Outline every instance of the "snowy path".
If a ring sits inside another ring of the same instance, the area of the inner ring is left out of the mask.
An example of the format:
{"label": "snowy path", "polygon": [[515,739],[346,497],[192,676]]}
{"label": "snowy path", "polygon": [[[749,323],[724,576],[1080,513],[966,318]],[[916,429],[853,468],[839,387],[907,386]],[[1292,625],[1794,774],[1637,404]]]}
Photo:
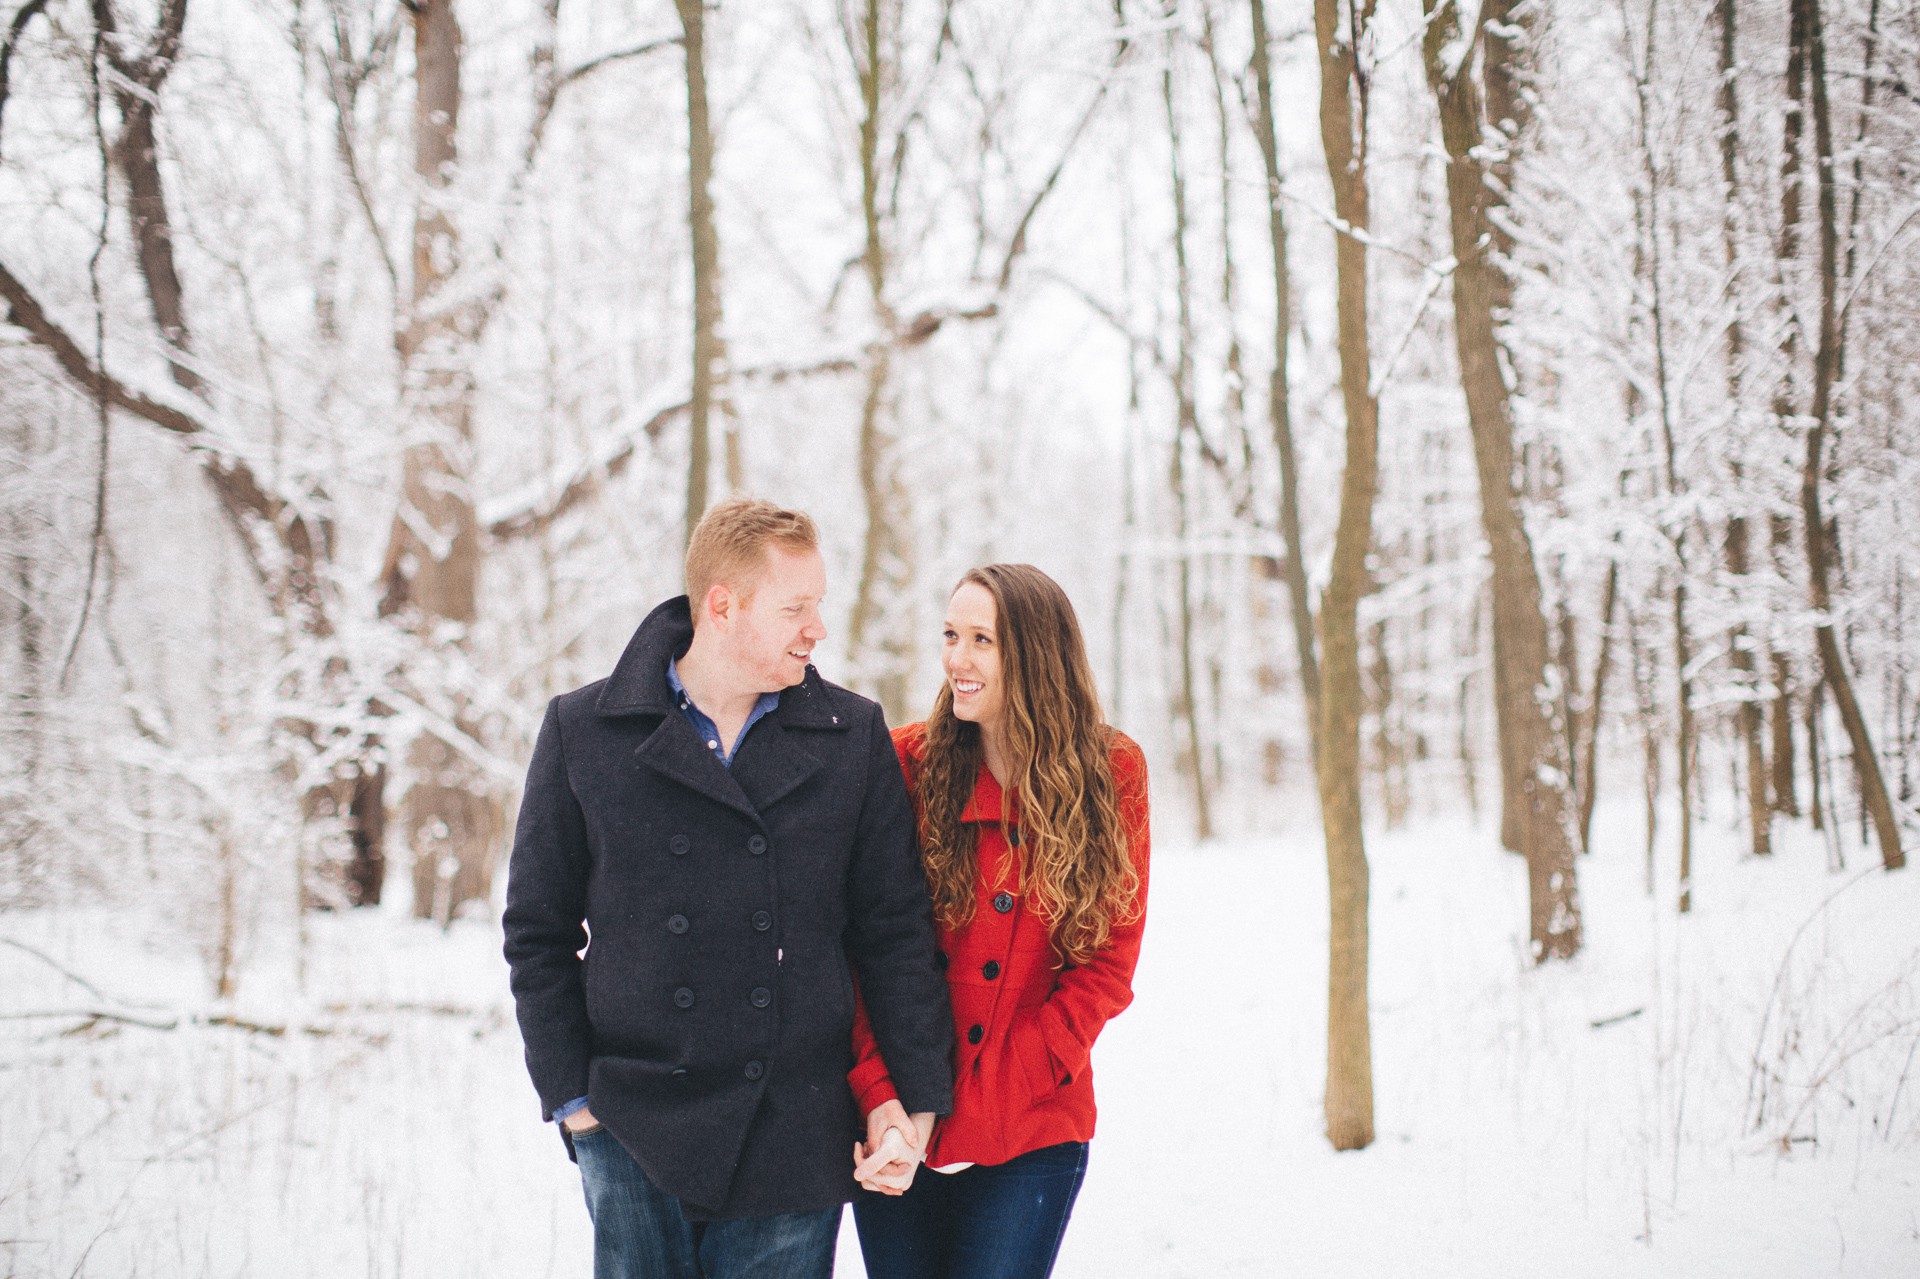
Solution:
{"label": "snowy path", "polygon": [[[1335,1156],[1318,1136],[1325,893],[1313,835],[1194,849],[1161,846],[1136,1006],[1111,1026],[1096,1052],[1103,1126],[1058,1273],[1064,1279],[1122,1276],[1794,1276],[1920,1275],[1920,1060],[1897,1098],[1902,1061],[1920,1034],[1915,973],[1920,876],[1827,876],[1811,838],[1794,839],[1772,866],[1738,862],[1719,844],[1702,853],[1696,916],[1682,924],[1644,898],[1632,838],[1583,862],[1590,948],[1573,967],[1534,973],[1519,960],[1525,889],[1519,866],[1465,826],[1435,823],[1374,841],[1374,1041],[1379,1139],[1368,1152]],[[533,1115],[492,927],[464,922],[449,936],[386,914],[316,921],[304,997],[281,956],[262,942],[236,1012],[296,1028],[279,1037],[213,1026],[162,1032],[125,1025],[63,1035],[72,1020],[0,1021],[0,1275],[438,1276],[587,1274],[587,1228],[571,1166]],[[192,922],[74,913],[0,916],[0,935],[37,946],[121,999],[191,1005],[204,984],[190,949]],[[1836,888],[1841,892],[1800,935],[1769,1024],[1794,1043],[1772,1128],[1750,1135],[1743,1120],[1759,1023],[1788,941]],[[85,993],[18,949],[0,946],[0,1011],[77,1007]],[[838,1274],[862,1274],[849,1227]],[[1828,1080],[1797,1117],[1806,1079]],[[1783,1158],[1773,1135],[1805,1137]],[[1596,1031],[1590,1021],[1642,1012]]]}

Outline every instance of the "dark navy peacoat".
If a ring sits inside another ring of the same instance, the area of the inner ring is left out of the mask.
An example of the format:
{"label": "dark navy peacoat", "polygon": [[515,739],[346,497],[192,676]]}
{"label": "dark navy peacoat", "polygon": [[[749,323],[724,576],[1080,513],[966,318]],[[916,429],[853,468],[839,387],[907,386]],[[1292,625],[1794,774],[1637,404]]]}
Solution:
{"label": "dark navy peacoat", "polygon": [[813,667],[747,735],[728,768],[706,747],[676,705],[665,668],[692,640],[687,599],[664,602],[641,624],[610,677],[551,701],[531,761],[511,857],[503,935],[528,1067],[546,1115],[580,1095],[658,1187],[680,1198],[690,1219],[758,1216],[831,1207],[853,1196],[851,1145],[861,1129],[847,1082],[854,1004],[851,966],[902,1102],[910,1112],[951,1110],[951,1020],[902,772],[878,705],[821,679]]}

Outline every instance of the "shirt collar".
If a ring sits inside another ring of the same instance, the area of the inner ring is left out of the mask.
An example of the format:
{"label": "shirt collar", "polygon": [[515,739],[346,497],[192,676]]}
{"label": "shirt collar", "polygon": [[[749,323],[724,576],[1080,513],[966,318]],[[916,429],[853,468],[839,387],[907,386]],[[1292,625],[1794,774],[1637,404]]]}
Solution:
{"label": "shirt collar", "polygon": [[[673,691],[675,701],[680,710],[695,721],[695,726],[703,732],[717,732],[710,717],[693,702],[677,672],[677,657],[669,657],[666,669],[667,683]],[[745,721],[737,737],[723,757],[723,762],[729,762],[748,732],[758,720],[778,708],[781,700],[780,692],[761,693]]]}

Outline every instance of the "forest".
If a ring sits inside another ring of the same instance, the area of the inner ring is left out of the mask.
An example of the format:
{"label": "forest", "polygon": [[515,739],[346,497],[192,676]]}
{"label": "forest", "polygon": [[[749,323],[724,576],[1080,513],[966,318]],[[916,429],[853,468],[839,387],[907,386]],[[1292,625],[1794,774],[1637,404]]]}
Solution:
{"label": "forest", "polygon": [[[0,1113],[0,1254],[22,1273],[67,1272],[114,1209],[74,1199],[51,1232],[34,1219],[65,1201],[31,1118],[86,1058],[131,1099],[263,1038],[440,1048],[435,1017],[513,1045],[492,967],[516,797],[546,701],[606,673],[645,611],[678,590],[688,530],[713,501],[748,492],[812,511],[831,577],[822,674],[880,701],[893,724],[924,718],[938,682],[940,608],[963,570],[995,559],[1038,563],[1074,597],[1113,721],[1148,751],[1160,858],[1312,886],[1286,912],[1312,939],[1280,981],[1298,997],[1315,1159],[1405,1128],[1375,1102],[1405,1043],[1369,962],[1398,971],[1381,886],[1485,884],[1502,990],[1612,981],[1625,937],[1761,974],[1734,1002],[1729,1144],[1794,1152],[1848,1124],[1871,1127],[1897,1200],[1914,1192],[1920,979],[1906,858],[1920,836],[1920,132],[1920,4],[1899,0],[565,0],[0,0],[0,986],[0,1018],[23,1098]],[[1855,983],[1787,1009],[1803,932],[1842,891],[1880,959],[1823,951]],[[362,998],[340,966],[359,948],[448,980]],[[1677,1202],[1685,1093],[1662,1039],[1657,1104]],[[1864,1264],[1913,1256],[1920,1230],[1890,1208]],[[1256,1240],[1245,1254],[1201,1253],[1192,1273],[1269,1273]],[[344,1057],[255,1067],[285,1083],[358,1070]],[[367,1239],[416,1211],[365,1193]],[[1284,849],[1312,855],[1310,876],[1263,868]],[[178,1044],[137,1069],[135,1035]],[[1825,1032],[1832,1061],[1794,1056]]]}

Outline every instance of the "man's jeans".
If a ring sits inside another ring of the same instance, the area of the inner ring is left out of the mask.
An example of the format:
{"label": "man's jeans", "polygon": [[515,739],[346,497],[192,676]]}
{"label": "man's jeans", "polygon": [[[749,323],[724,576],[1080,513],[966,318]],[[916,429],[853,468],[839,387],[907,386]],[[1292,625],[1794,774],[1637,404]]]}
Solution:
{"label": "man's jeans", "polygon": [[682,1215],[679,1201],[654,1185],[612,1134],[602,1127],[571,1135],[595,1236],[595,1279],[830,1279],[840,1216],[839,1208],[735,1220],[690,1223]]}
{"label": "man's jeans", "polygon": [[1051,1271],[1087,1165],[1088,1144],[1071,1142],[1035,1150],[1001,1165],[977,1165],[950,1175],[919,1168],[908,1191],[898,1198],[861,1190],[854,1202],[854,1213],[869,1279],[1045,1279]]}

